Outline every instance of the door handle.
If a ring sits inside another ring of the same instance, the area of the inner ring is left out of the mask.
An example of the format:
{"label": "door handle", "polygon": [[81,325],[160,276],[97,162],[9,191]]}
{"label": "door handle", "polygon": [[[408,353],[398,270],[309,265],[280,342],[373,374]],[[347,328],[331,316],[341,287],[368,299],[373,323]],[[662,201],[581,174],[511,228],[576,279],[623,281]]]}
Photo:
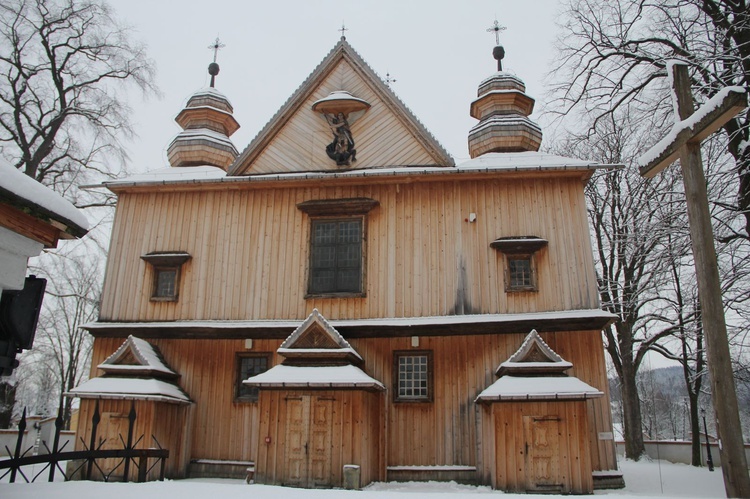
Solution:
{"label": "door handle", "polygon": [[306,456],[308,453],[308,444],[307,441],[304,445],[305,451]]}

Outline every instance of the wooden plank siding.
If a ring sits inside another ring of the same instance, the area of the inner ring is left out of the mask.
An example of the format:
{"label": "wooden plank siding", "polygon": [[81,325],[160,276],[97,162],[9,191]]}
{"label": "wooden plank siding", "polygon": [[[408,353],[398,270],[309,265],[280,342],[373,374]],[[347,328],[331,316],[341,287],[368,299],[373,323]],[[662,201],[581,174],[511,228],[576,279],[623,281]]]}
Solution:
{"label": "wooden plank siding", "polygon": [[247,172],[252,174],[303,171],[334,171],[342,169],[327,156],[325,147],[333,140],[333,135],[323,116],[312,110],[312,103],[327,96],[332,92],[343,90],[371,104],[371,108],[350,126],[357,152],[355,167],[360,168],[389,165],[435,165],[436,161],[420,144],[416,138],[393,111],[380,99],[371,86],[347,61],[342,59],[328,76],[322,80],[310,97],[303,103],[297,112],[278,132],[273,141],[259,155]]}
{"label": "wooden plank siding", "polygon": [[590,455],[586,452],[589,445],[587,440],[588,428],[585,401],[539,401],[537,402],[503,402],[488,404],[483,408],[486,421],[487,434],[491,440],[486,447],[484,457],[488,467],[483,471],[483,475],[492,477],[489,482],[493,487],[509,492],[529,492],[528,479],[533,470],[527,469],[526,457],[529,451],[524,429],[524,416],[539,417],[556,417],[560,419],[559,426],[560,433],[556,441],[556,450],[559,461],[561,483],[565,486],[560,492],[567,494],[590,494],[594,490],[592,473],[585,471],[591,469]]}
{"label": "wooden plank siding", "polygon": [[[516,313],[599,308],[599,304],[580,177],[538,177],[533,180],[512,177],[499,179],[426,182],[383,183],[370,185],[320,184],[283,187],[277,185],[245,184],[219,190],[132,191],[120,193],[102,300],[100,321],[126,321],[304,319],[315,307],[328,319],[430,316],[476,313]],[[365,298],[306,299],[310,218],[295,207],[302,201],[363,197],[375,199],[381,204],[367,215]],[[536,256],[539,291],[505,293],[503,255],[488,246],[497,237],[535,235],[550,241]],[[179,298],[176,302],[151,302],[152,268],[139,257],[152,251],[186,251],[193,257],[182,268]],[[470,212],[477,215],[476,223],[467,222]]]}
{"label": "wooden plank siding", "polygon": [[[133,434],[133,445],[143,436],[136,448],[153,448],[157,447],[154,437],[162,447],[170,451],[170,455],[166,462],[165,474],[172,478],[185,478],[190,455],[190,443],[189,434],[193,408],[189,406],[149,401],[135,401],[136,417]],[[104,399],[99,401],[101,420],[97,430],[97,447],[102,439],[108,440],[101,449],[123,449],[122,441],[127,441],[128,422],[127,418],[131,408],[131,400],[112,400]],[[89,446],[92,427],[92,422],[96,401],[91,399],[83,399],[80,405],[77,434],[74,450],[84,450],[82,440]],[[118,465],[120,459],[108,459],[97,463],[107,474]],[[137,466],[131,463],[129,478],[135,481],[138,471]],[[159,469],[157,465],[148,477],[151,481],[159,477]],[[119,422],[115,431],[108,427],[109,421],[115,417]],[[113,473],[113,477],[117,476],[122,477],[124,468],[121,464]],[[101,478],[95,466],[93,479]]]}
{"label": "wooden plank siding", "polygon": [[[380,435],[344,432],[342,445],[352,449],[351,459],[364,454],[365,442],[357,442],[354,434],[380,440],[381,473],[386,466],[444,465],[477,466],[479,482],[489,483],[490,467],[495,460],[492,449],[481,437],[486,418],[478,419],[482,409],[474,403],[475,396],[496,380],[494,372],[498,365],[518,349],[528,331],[520,331],[515,334],[419,337],[418,350],[432,350],[435,389],[433,403],[394,403],[392,399],[393,351],[413,349],[410,338],[378,338],[350,339],[351,346],[363,357],[365,371],[385,385],[388,390],[377,399],[386,406],[380,412],[381,424],[369,415],[378,413],[372,400],[361,406],[343,405],[340,422],[366,420],[385,429]],[[283,407],[276,403],[268,403],[263,410],[269,412],[261,417],[259,403],[234,403],[235,354],[246,351],[244,340],[170,339],[149,339],[162,353],[169,366],[182,375],[178,383],[193,398],[190,458],[196,459],[241,460],[272,459],[264,465],[269,476],[279,476],[282,457],[263,454],[265,436],[279,439],[280,425],[284,420]],[[568,373],[606,393],[607,385],[600,331],[543,333],[544,340],[574,366]],[[586,401],[590,429],[584,438],[591,451],[591,470],[616,469],[612,440],[602,441],[598,439],[599,432],[612,432],[608,397]],[[123,338],[95,338],[92,365],[97,366],[122,343]],[[251,352],[273,352],[273,365],[283,360],[275,353],[282,341],[255,339]],[[258,428],[262,419],[270,422],[268,428]],[[501,452],[497,457],[498,464],[506,461]],[[81,422],[91,419],[82,413]],[[100,374],[93,367],[92,376]]]}

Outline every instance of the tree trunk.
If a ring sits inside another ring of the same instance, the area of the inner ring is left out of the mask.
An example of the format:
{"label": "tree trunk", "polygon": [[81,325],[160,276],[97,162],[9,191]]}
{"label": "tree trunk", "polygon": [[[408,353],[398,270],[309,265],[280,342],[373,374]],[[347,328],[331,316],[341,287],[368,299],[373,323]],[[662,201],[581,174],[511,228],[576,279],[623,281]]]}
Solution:
{"label": "tree trunk", "polygon": [[622,387],[624,435],[625,443],[625,458],[638,461],[645,452],[642,429],[642,419],[639,398],[636,383],[636,375],[637,371],[631,360],[624,354],[622,361]]}
{"label": "tree trunk", "polygon": [[689,393],[690,413],[691,435],[691,465],[699,467],[702,466],[701,445],[701,431],[699,415],[698,396],[697,394]]}

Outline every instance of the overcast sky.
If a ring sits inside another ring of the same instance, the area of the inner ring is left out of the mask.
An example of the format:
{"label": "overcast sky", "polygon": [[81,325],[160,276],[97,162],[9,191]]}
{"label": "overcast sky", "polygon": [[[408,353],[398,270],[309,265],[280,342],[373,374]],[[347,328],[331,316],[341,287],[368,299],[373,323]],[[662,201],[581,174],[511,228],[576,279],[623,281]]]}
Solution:
{"label": "overcast sky", "polygon": [[180,129],[173,120],[191,94],[209,84],[207,69],[213,55],[208,48],[218,35],[225,46],[219,53],[220,74],[215,85],[232,101],[235,117],[242,127],[231,138],[241,152],[264,125],[340,39],[342,21],[347,26],[346,39],[379,75],[397,79],[390,86],[459,163],[468,159],[467,134],[476,121],[468,115],[470,102],[475,98],[478,83],[497,69],[491,53],[495,43],[494,34],[486,31],[496,19],[508,28],[499,35],[506,50],[504,68],[525,80],[528,94],[538,100],[533,118],[537,120],[544,97],[543,80],[553,55],[559,0],[516,1],[512,0],[380,0],[376,1],[302,0],[251,1],[205,0],[197,1],[109,0],[120,20],[134,29],[133,37],[146,43],[157,68],[157,83],[164,96],[144,102],[135,96],[131,103],[139,136],[130,146],[132,172],[140,172],[168,166],[165,149]]}

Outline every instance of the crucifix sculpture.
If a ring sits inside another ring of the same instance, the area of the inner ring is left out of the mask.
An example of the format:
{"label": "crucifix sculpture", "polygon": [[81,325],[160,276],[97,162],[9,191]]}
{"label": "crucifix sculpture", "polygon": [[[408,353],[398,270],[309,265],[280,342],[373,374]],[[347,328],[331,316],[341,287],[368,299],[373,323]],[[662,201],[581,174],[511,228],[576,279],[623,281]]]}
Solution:
{"label": "crucifix sculpture", "polygon": [[740,87],[725,88],[695,112],[687,66],[683,64],[670,64],[679,119],[672,132],[639,159],[641,176],[651,178],[679,158],[682,168],[691,238],[694,255],[706,345],[713,403],[716,416],[722,469],[727,497],[750,497],[750,486],[731,362],[715,247],[700,149],[701,141],[716,131],[747,106],[745,90]]}

